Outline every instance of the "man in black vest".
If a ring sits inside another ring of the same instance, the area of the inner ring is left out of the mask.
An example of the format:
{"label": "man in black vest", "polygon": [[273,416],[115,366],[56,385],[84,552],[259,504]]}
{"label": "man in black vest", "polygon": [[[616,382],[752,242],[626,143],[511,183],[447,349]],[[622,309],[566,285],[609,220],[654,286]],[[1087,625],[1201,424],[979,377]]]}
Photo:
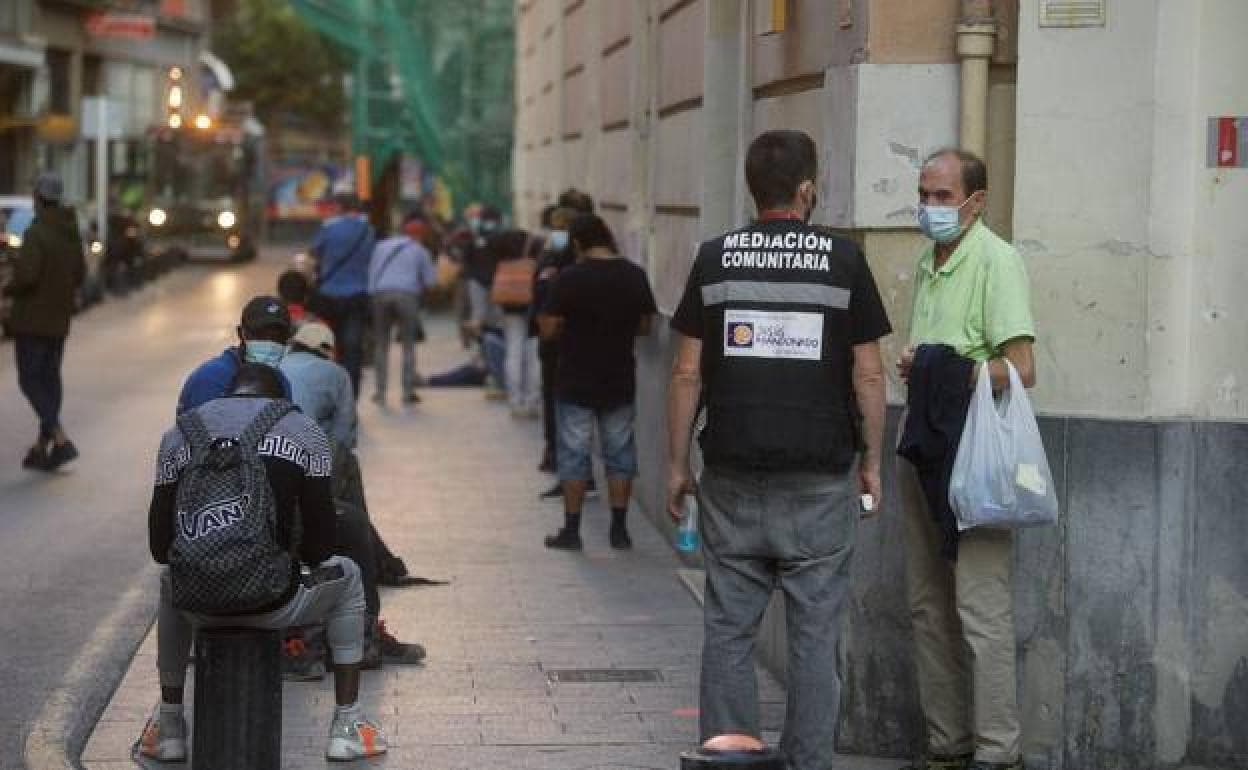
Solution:
{"label": "man in black vest", "polygon": [[753,654],[758,624],[777,583],[786,596],[788,652],[787,718],[780,748],[791,770],[825,770],[832,766],[840,689],[835,657],[840,615],[846,596],[858,509],[878,511],[881,499],[880,464],[886,390],[878,340],[892,332],[869,266],[857,245],[807,224],[816,205],[817,149],[808,135],[795,131],[768,131],[754,140],[746,156],[745,176],[760,215],[754,224],[702,243],[673,322],[676,344],[669,403],[670,466],[667,503],[673,517],[680,518],[684,495],[694,492],[689,460],[691,431],[699,404],[706,409],[706,426],[699,436],[705,468],[696,490],[701,514],[706,574],[701,692],[701,737],[715,745],[762,746]]}

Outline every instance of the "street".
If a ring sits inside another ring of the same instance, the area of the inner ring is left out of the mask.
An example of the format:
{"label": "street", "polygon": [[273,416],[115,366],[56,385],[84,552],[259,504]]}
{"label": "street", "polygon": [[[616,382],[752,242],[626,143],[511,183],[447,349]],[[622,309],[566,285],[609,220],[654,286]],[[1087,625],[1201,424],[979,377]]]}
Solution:
{"label": "street", "polygon": [[[25,733],[84,649],[93,655],[89,675],[98,686],[117,674],[145,630],[154,609],[154,593],[141,583],[144,611],[126,619],[113,647],[100,650],[92,635],[130,587],[153,569],[147,547],[146,518],[155,448],[163,431],[171,424],[178,388],[191,367],[228,344],[242,303],[254,292],[271,291],[275,264],[265,261],[242,269],[221,265],[185,266],[126,298],[110,300],[77,317],[66,346],[64,423],[83,456],[57,474],[45,475],[22,469],[21,459],[37,431],[34,417],[17,386],[11,341],[0,345],[0,496],[0,643],[0,767],[20,766]],[[75,704],[71,718],[80,719],[91,704]]]}

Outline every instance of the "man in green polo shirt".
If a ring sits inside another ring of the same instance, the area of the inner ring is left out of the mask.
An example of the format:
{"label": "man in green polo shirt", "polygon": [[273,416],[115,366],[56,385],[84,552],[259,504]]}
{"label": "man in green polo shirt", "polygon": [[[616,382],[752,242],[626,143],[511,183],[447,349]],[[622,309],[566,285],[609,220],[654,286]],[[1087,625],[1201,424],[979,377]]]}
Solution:
{"label": "man in green polo shirt", "polygon": [[[912,465],[899,461],[897,469],[903,507],[908,596],[914,633],[920,697],[927,732],[927,758],[910,770],[1021,770],[1012,603],[1012,533],[1008,530],[974,529],[962,533],[954,563],[941,556],[941,534],[929,511]],[[1033,325],[1026,272],[1019,253],[980,220],[986,204],[986,167],[977,156],[950,148],[933,153],[920,169],[918,222],[931,243],[919,258],[908,347],[898,365],[902,378],[907,380],[915,347],[924,344],[945,344],[971,359],[990,368],[994,390],[1010,387],[1006,359],[1013,363],[1026,387],[1034,384]]]}

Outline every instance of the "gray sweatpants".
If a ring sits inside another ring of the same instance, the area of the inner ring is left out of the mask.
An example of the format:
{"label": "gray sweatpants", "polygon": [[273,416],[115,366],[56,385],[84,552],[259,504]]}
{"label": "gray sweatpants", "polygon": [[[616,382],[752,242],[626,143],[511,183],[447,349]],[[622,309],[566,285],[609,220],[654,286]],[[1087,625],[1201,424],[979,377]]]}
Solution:
{"label": "gray sweatpants", "polygon": [[162,570],[158,624],[158,651],[157,662],[161,687],[183,687],[194,628],[220,626],[278,629],[324,622],[333,662],[337,664],[357,664],[363,659],[365,620],[364,590],[358,566],[349,558],[334,556],[322,562],[325,567],[339,566],[344,574],[341,578],[318,583],[312,586],[301,586],[286,605],[266,613],[235,616],[209,616],[179,611],[172,605],[172,587],[168,568]]}
{"label": "gray sweatpants", "polygon": [[780,749],[791,770],[827,770],[832,767],[840,697],[837,651],[841,612],[846,599],[856,523],[856,493],[850,476],[803,473],[740,473],[707,468],[697,489],[706,571],[701,689],[701,740],[728,733],[761,735],[754,653],[757,630],[774,588],[778,585],[786,596],[788,709]]}

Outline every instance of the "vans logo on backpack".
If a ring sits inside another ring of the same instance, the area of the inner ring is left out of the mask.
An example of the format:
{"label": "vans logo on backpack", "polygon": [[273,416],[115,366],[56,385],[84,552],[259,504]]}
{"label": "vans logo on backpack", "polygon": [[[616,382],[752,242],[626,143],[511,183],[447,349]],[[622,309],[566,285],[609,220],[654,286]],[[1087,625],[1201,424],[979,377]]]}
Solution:
{"label": "vans logo on backpack", "polygon": [[250,505],[250,496],[242,495],[204,508],[198,511],[190,513],[183,511],[178,512],[178,525],[183,536],[189,540],[195,540],[206,534],[231,526],[244,518]]}
{"label": "vans logo on backpack", "polygon": [[178,476],[175,534],[168,556],[173,605],[179,609],[206,614],[229,615],[259,611],[271,607],[288,595],[298,576],[298,520],[292,521],[290,543],[279,542],[276,502],[263,459],[257,454],[260,443],[277,422],[294,408],[288,401],[278,400],[265,405],[238,436],[213,437],[196,410],[180,416],[177,424],[190,446],[190,460]]}

